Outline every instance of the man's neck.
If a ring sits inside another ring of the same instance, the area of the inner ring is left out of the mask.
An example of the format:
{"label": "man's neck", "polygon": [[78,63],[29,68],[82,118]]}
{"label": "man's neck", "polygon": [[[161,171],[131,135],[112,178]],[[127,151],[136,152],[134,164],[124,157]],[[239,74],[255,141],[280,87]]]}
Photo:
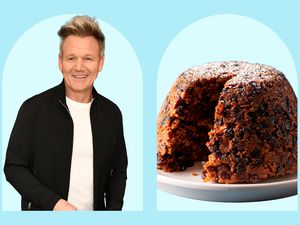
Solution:
{"label": "man's neck", "polygon": [[70,92],[66,91],[66,96],[71,99],[77,102],[84,103],[88,103],[92,101],[92,93],[91,91],[88,93],[85,92],[79,93]]}

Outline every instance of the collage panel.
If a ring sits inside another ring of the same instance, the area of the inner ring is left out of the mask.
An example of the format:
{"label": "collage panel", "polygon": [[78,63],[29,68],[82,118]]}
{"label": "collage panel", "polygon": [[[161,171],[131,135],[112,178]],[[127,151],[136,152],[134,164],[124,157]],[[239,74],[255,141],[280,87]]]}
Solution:
{"label": "collage panel", "polygon": [[294,61],[288,48],[275,32],[260,22],[240,15],[224,14],[203,18],[186,27],[171,42],[163,55],[158,73],[157,86],[157,205],[158,211],[216,211],[232,211],[297,210],[297,129],[297,75]]}
{"label": "collage panel", "polygon": [[[142,93],[142,74],[139,61],[133,48],[122,34],[110,24],[89,16],[61,15],[44,20],[29,28],[17,41],[8,56],[3,73],[2,94],[2,161],[5,174],[2,178],[2,211],[35,210],[52,210],[61,199],[63,210],[73,206],[78,210],[112,210],[139,211],[143,210],[142,157],[142,136],[143,132],[142,111],[143,104]],[[89,26],[99,24],[105,39],[101,49],[89,29],[86,33],[78,28],[69,35],[71,25],[76,25],[82,23]],[[68,27],[62,30],[63,25]]]}

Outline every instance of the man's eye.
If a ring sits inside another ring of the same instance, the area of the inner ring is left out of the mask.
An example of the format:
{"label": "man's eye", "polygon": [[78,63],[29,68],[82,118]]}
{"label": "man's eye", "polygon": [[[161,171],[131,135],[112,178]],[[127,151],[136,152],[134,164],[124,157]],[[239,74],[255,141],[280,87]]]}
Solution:
{"label": "man's eye", "polygon": [[72,61],[76,59],[74,57],[70,57],[66,59],[69,61]]}
{"label": "man's eye", "polygon": [[92,61],[92,58],[85,58],[85,60],[90,61]]}

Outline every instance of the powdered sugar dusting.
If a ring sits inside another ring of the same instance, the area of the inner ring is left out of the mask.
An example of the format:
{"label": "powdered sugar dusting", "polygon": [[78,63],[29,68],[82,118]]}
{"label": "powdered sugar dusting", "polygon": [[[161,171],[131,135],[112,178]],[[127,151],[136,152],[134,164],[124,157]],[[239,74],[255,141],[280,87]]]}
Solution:
{"label": "powdered sugar dusting", "polygon": [[240,61],[221,61],[219,62],[213,62],[205,64],[194,66],[190,68],[183,72],[180,76],[181,77],[191,82],[195,81],[199,79],[209,79],[213,77],[218,77],[224,74],[231,74],[237,77],[236,80],[239,80],[240,82],[248,80],[251,76],[260,77],[265,76],[263,77],[271,76],[280,74],[282,73],[278,71],[273,67],[267,65],[256,63],[251,63]]}

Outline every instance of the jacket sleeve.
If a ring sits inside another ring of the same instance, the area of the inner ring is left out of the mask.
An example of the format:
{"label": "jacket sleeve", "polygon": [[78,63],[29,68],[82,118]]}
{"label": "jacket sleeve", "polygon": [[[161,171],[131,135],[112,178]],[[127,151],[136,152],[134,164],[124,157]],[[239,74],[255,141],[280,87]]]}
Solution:
{"label": "jacket sleeve", "polygon": [[52,210],[57,202],[61,197],[41,183],[34,175],[34,168],[32,168],[32,164],[34,148],[34,113],[32,108],[26,101],[20,109],[9,140],[4,168],[4,171],[7,181],[17,190],[24,200],[29,201],[33,206],[43,210]]}
{"label": "jacket sleeve", "polygon": [[116,154],[114,157],[112,170],[110,175],[108,181],[106,188],[106,210],[121,210],[123,205],[123,199],[125,191],[127,175],[127,168],[128,162],[125,143],[123,132],[122,116],[120,111],[118,121],[119,121],[118,128],[118,138],[117,145]]}

